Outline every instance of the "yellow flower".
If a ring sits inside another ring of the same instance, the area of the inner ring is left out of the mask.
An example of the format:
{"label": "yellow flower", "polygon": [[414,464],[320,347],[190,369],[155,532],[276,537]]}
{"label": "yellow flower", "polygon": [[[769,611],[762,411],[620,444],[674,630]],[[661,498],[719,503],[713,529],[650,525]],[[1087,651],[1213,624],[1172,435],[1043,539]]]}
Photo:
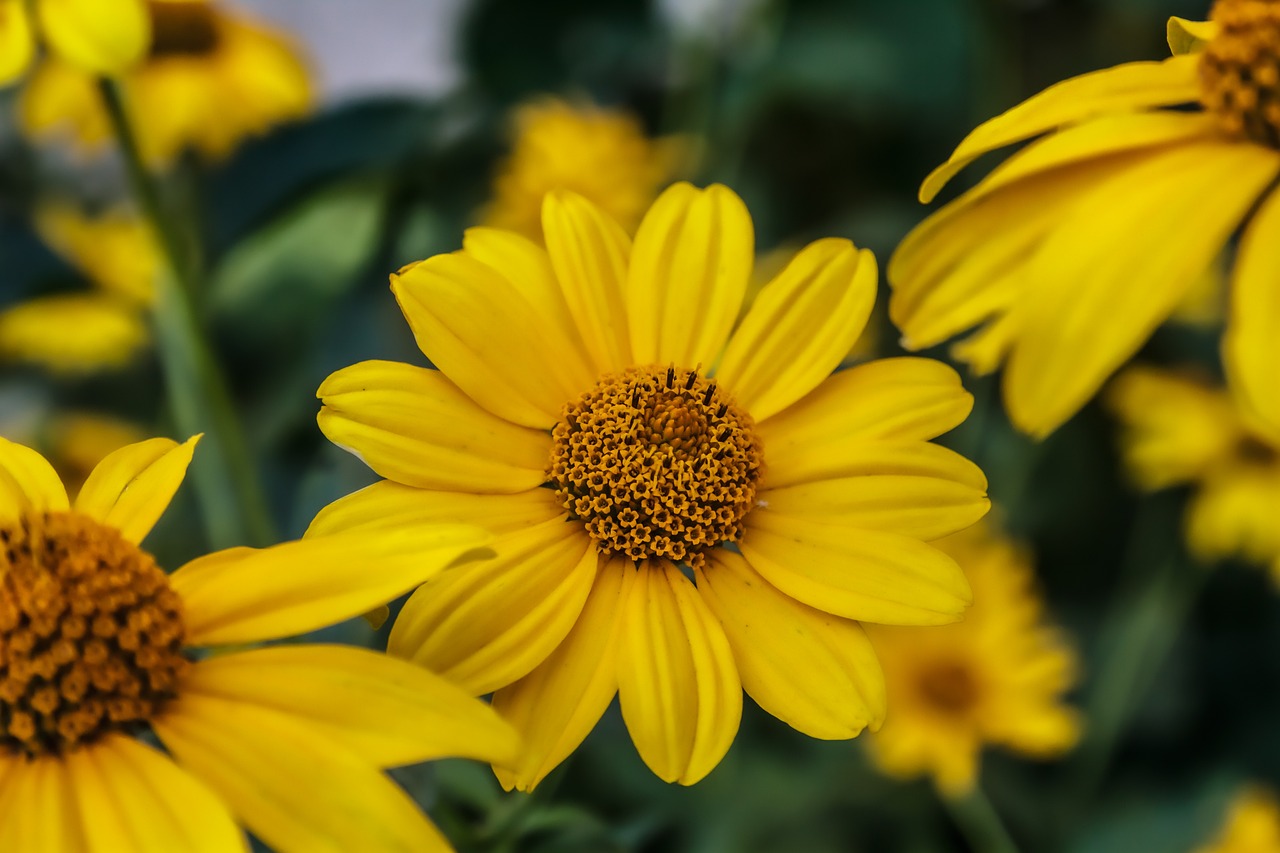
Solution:
{"label": "yellow flower", "polygon": [[973,189],[928,218],[902,242],[887,270],[894,292],[889,311],[911,347],[928,347],[977,326],[960,355],[986,371],[1006,361],[1003,389],[1008,412],[1019,429],[1045,436],[1077,411],[1175,309],[1238,229],[1243,229],[1230,280],[1230,312],[1224,349],[1232,380],[1261,418],[1280,433],[1280,384],[1274,378],[1280,351],[1280,193],[1274,192],[1280,157],[1280,5],[1256,0],[1217,0],[1210,24],[1171,20],[1169,42],[1176,55],[1164,61],[1132,63],[1062,81],[974,130],[923,184],[920,199],[928,202],[954,174],[983,154],[1032,137],[1044,136],[1008,159]]}
{"label": "yellow flower", "polygon": [[692,785],[716,766],[736,736],[744,689],[768,712],[815,738],[850,738],[882,719],[884,689],[875,656],[857,621],[936,625],[958,619],[971,596],[956,562],[925,543],[975,522],[988,508],[985,477],[972,462],[927,440],[961,423],[973,404],[952,368],[915,357],[871,362],[831,376],[867,321],[876,293],[876,259],[846,240],[822,239],[799,251],[737,323],[753,262],[753,225],[742,200],[721,185],[700,190],[682,182],[662,193],[631,240],[619,224],[576,193],[550,193],[542,210],[546,249],[513,232],[482,228],[468,230],[462,250],[410,265],[392,277],[392,288],[422,350],[438,370],[379,360],[358,364],[331,375],[319,389],[323,433],[388,479],[328,507],[311,531],[398,529],[443,520],[483,522],[497,533],[498,560],[440,575],[412,595],[391,632],[390,649],[492,699],[523,735],[526,749],[515,771],[498,770],[504,786],[530,789],[582,742],[616,694],[639,755],[661,779]]}
{"label": "yellow flower", "polygon": [[149,305],[153,301],[155,280],[160,268],[160,253],[152,230],[145,221],[130,213],[115,210],[91,218],[67,204],[54,203],[42,207],[36,215],[37,230],[44,240],[98,288],[142,306]]}
{"label": "yellow flower", "polygon": [[975,602],[962,623],[929,629],[873,627],[869,633],[883,665],[887,684],[888,712],[883,726],[871,741],[872,756],[882,772],[901,779],[929,773],[941,791],[952,796],[969,792],[978,777],[981,751],[986,744],[1002,744],[1031,757],[1051,757],[1071,748],[1079,737],[1077,713],[1061,704],[1061,695],[1074,684],[1077,660],[1056,631],[1041,624],[1042,605],[1033,587],[1033,577],[1028,556],[1010,542],[977,528],[934,543],[955,558],[970,578]]}
{"label": "yellow flower", "polygon": [[1104,399],[1123,423],[1122,452],[1135,482],[1148,491],[1184,483],[1195,483],[1199,487],[1187,510],[1186,531],[1191,550],[1204,561],[1236,556],[1270,567],[1276,582],[1280,584],[1280,440],[1257,428],[1225,391],[1189,375],[1147,367],[1131,367],[1113,381]]}
{"label": "yellow flower", "polygon": [[[40,34],[52,52],[63,60],[87,72],[97,74],[116,74],[137,62],[145,54],[151,35],[151,26],[143,0],[33,0]],[[30,18],[26,0],[0,0],[0,86],[10,83],[26,71],[35,55],[37,29]]]}
{"label": "yellow flower", "polygon": [[1195,853],[1273,853],[1280,850],[1280,806],[1270,791],[1256,787],[1246,787],[1237,794],[1231,805],[1223,826],[1213,842],[1196,848]]}
{"label": "yellow flower", "polygon": [[485,225],[516,231],[536,241],[542,242],[541,203],[548,192],[563,189],[580,194],[632,232],[662,186],[674,175],[678,145],[671,140],[657,141],[647,138],[638,120],[627,112],[605,109],[587,104],[572,105],[559,99],[545,98],[521,106],[514,115],[514,145],[510,156],[501,164],[494,185],[494,196],[481,217]]}
{"label": "yellow flower", "polygon": [[[51,466],[37,452],[0,438],[0,783],[0,849],[16,851],[133,850],[247,850],[240,823],[276,850],[447,849],[448,844],[380,768],[451,755],[508,761],[516,749],[513,733],[490,709],[425,670],[368,650],[330,645],[288,645],[201,655],[200,648],[258,643],[329,626],[399,594],[487,542],[479,529],[457,525],[288,543],[263,550],[236,548],[204,556],[167,575],[139,545],[181,484],[196,441],[181,444],[158,438],[125,447],[102,460],[72,505]],[[169,750],[166,756],[140,736],[149,731]]]}
{"label": "yellow flower", "polygon": [[[286,36],[238,14],[227,13],[208,0],[146,0],[154,32],[147,57],[119,77],[145,160],[164,165],[189,146],[210,157],[224,157],[245,137],[262,133],[278,124],[305,115],[311,108],[313,95],[308,72],[293,42]],[[26,132],[37,137],[66,133],[79,149],[89,151],[101,147],[110,137],[109,123],[93,77],[69,64],[52,59],[42,63],[32,75],[19,101],[19,121]]]}
{"label": "yellow flower", "polygon": [[121,366],[129,362],[149,341],[148,329],[136,308],[128,303],[106,295],[86,293],[82,294],[64,294],[35,298],[0,311],[0,357],[33,363],[58,373],[74,374]]}

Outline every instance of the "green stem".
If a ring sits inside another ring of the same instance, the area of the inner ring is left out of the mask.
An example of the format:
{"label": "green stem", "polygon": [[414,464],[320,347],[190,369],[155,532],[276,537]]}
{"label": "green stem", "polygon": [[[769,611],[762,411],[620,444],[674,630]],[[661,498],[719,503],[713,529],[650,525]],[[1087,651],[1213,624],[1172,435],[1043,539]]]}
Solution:
{"label": "green stem", "polygon": [[264,546],[278,541],[258,477],[225,380],[199,325],[191,301],[197,289],[197,278],[176,219],[166,213],[154,181],[144,165],[118,84],[108,78],[99,80],[99,91],[125,164],[132,193],[158,239],[165,270],[157,279],[152,318],[166,386],[168,404],[175,424],[183,435],[205,433],[192,463],[194,483],[210,543],[217,548],[246,544]]}
{"label": "green stem", "polygon": [[974,853],[1019,853],[1019,848],[1010,835],[998,813],[980,786],[976,783],[973,790],[964,796],[941,795],[941,800],[952,819]]}

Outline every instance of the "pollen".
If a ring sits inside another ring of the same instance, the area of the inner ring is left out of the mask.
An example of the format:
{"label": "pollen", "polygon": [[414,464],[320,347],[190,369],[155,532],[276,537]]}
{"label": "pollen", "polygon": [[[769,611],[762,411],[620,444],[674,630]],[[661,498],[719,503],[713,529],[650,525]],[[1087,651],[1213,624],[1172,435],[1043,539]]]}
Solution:
{"label": "pollen", "polygon": [[549,480],[563,506],[582,523],[606,555],[621,553],[635,561],[661,557],[700,568],[708,549],[741,538],[745,516],[752,507],[763,468],[762,447],[751,420],[716,383],[693,370],[679,371],[673,367],[639,367],[605,377],[591,390],[564,408],[562,420],[554,428]]}
{"label": "pollen", "polygon": [[1200,65],[1202,101],[1207,110],[1216,115],[1226,131],[1232,135],[1245,136],[1264,145],[1280,148],[1280,4],[1271,0],[1216,0],[1210,18],[1220,26],[1220,33],[1209,42],[1201,54]]}
{"label": "pollen", "polygon": [[185,633],[181,600],[154,559],[113,529],[79,513],[28,514],[0,528],[0,755],[7,751],[32,756],[67,753],[112,731],[130,731],[149,721],[176,692],[178,679],[191,663],[180,653]]}

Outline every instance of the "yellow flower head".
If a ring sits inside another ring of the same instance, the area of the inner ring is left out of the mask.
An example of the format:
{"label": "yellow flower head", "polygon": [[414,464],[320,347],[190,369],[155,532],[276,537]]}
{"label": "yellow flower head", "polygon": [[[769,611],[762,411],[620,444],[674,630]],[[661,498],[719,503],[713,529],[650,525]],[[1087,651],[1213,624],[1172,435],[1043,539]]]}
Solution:
{"label": "yellow flower head", "polygon": [[879,769],[894,777],[907,778],[927,773],[948,796],[970,791],[978,776],[981,750],[988,744],[1001,744],[1030,757],[1051,757],[1071,748],[1079,737],[1077,713],[1061,704],[1061,695],[1075,683],[1077,659],[1056,631],[1041,624],[1042,605],[1033,587],[1033,575],[1027,556],[1014,545],[983,530],[970,530],[934,544],[953,556],[970,577],[975,602],[963,622],[933,629],[875,627],[870,633],[887,679],[888,712],[883,726],[871,741],[872,755]]}
{"label": "yellow flower head", "polygon": [[[0,797],[5,803],[0,850],[97,851],[248,850],[241,824],[276,849],[447,849],[446,842],[381,768],[453,754],[503,762],[515,754],[514,735],[492,711],[427,671],[366,650],[326,645],[288,645],[203,655],[202,647],[256,643],[314,630],[348,618],[411,587],[488,541],[477,528],[448,525],[378,537],[338,536],[256,550],[241,547],[201,557],[167,576],[140,544],[178,489],[197,443],[194,438],[182,444],[157,438],[121,448],[99,463],[72,504],[51,465],[35,451],[0,438]],[[168,756],[145,741],[148,731],[166,747]]]}
{"label": "yellow flower head", "polygon": [[514,115],[514,143],[512,152],[500,166],[494,185],[494,196],[482,216],[483,224],[515,231],[540,242],[542,238],[541,205],[547,192],[562,189],[572,191],[586,198],[632,232],[662,186],[671,179],[676,163],[677,146],[671,141],[649,140],[636,118],[629,113],[546,98],[521,106]]}
{"label": "yellow flower head", "polygon": [[26,71],[35,55],[37,30],[53,54],[88,73],[97,74],[116,74],[138,62],[146,52],[151,33],[151,27],[144,0],[33,0],[38,27],[34,26],[27,8],[28,0],[0,0],[0,85],[9,84]]}
{"label": "yellow flower head", "polygon": [[659,196],[632,239],[616,221],[576,193],[552,192],[542,207],[546,248],[509,230],[468,230],[462,250],[410,265],[391,278],[393,290],[423,352],[439,370],[376,360],[340,370],[321,384],[320,427],[333,442],[355,452],[386,480],[338,502],[319,515],[311,532],[356,529],[372,535],[442,520],[483,522],[498,535],[495,562],[444,573],[412,595],[391,632],[390,648],[492,700],[523,734],[527,749],[515,771],[498,770],[504,786],[529,789],[578,746],[617,693],[627,727],[644,761],[662,779],[692,785],[715,767],[736,737],[744,689],[768,712],[815,738],[849,738],[882,720],[884,684],[859,621],[933,625],[957,620],[971,596],[956,562],[926,543],[972,524],[986,512],[985,478],[974,464],[928,440],[960,424],[973,404],[952,368],[918,357],[874,361],[831,375],[861,333],[876,297],[876,259],[845,239],[822,239],[801,250],[737,320],[754,264],[753,225],[743,202],[723,185],[700,190],[681,182]]}
{"label": "yellow flower head", "polygon": [[1209,24],[1172,20],[1169,41],[1176,55],[1162,62],[1136,62],[1076,77],[1053,86],[974,130],[921,187],[921,201],[929,201],[954,174],[983,154],[1034,137],[1043,137],[1009,158],[977,186],[927,219],[906,238],[890,262],[891,315],[911,347],[926,347],[977,327],[958,354],[984,371],[1006,363],[1003,387],[1009,415],[1020,428],[1036,435],[1048,434],[1081,407],[1175,309],[1238,229],[1243,229],[1231,274],[1230,313],[1224,347],[1231,378],[1256,414],[1280,434],[1280,383],[1274,380],[1280,352],[1280,193],[1273,191],[1280,171],[1280,4],[1258,0],[1217,0]]}
{"label": "yellow flower head", "polygon": [[1258,787],[1247,787],[1239,792],[1234,799],[1219,834],[1211,843],[1196,848],[1195,853],[1271,853],[1280,849],[1280,806],[1272,792]]}
{"label": "yellow flower head", "polygon": [[[225,157],[242,139],[308,113],[313,97],[309,75],[295,44],[286,36],[240,15],[226,12],[210,0],[146,0],[152,31],[149,51],[142,61],[121,74],[120,81],[134,122],[142,155],[151,163],[164,165],[189,146],[210,157]],[[50,58],[35,70],[19,101],[19,121],[26,132],[35,137],[64,134],[82,151],[100,148],[110,136],[108,120],[93,77],[72,65]]]}
{"label": "yellow flower head", "polygon": [[1187,510],[1186,531],[1191,550],[1204,561],[1236,556],[1271,567],[1274,579],[1280,584],[1280,441],[1255,427],[1226,392],[1191,375],[1146,367],[1131,367],[1109,386],[1105,401],[1123,422],[1122,448],[1126,463],[1139,487],[1152,490],[1183,483],[1196,483],[1197,491]]}

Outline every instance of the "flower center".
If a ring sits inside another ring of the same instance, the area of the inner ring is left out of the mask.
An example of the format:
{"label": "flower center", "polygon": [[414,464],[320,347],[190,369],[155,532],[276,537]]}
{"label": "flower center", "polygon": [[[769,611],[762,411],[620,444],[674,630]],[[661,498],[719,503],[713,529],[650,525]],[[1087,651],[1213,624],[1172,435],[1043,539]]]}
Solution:
{"label": "flower center", "polygon": [[1280,4],[1271,0],[1216,0],[1210,18],[1221,26],[1220,33],[1207,44],[1201,55],[1200,66],[1202,101],[1206,108],[1217,116],[1224,128],[1233,135],[1243,135],[1264,145],[1280,148]]}
{"label": "flower center", "polygon": [[204,2],[161,2],[148,3],[152,26],[151,58],[190,56],[203,56],[213,53],[218,46],[219,34],[214,11]]}
{"label": "flower center", "polygon": [[634,560],[661,557],[700,568],[705,550],[742,537],[742,521],[751,508],[763,469],[762,448],[751,419],[716,384],[695,372],[656,367],[636,367],[604,377],[593,389],[565,407],[562,421],[555,426],[549,480],[563,506],[580,521],[606,554],[621,553]]}
{"label": "flower center", "polygon": [[958,663],[948,662],[931,666],[923,673],[918,685],[921,695],[927,703],[937,710],[947,714],[959,714],[971,709],[978,699],[978,686],[969,668]]}
{"label": "flower center", "polygon": [[80,514],[59,512],[25,516],[0,528],[0,666],[0,754],[14,750],[31,756],[66,753],[111,731],[127,730],[150,719],[175,694],[178,678],[191,663],[180,653],[185,633],[181,600],[150,556],[111,528]]}
{"label": "flower center", "polygon": [[1251,435],[1247,435],[1240,439],[1236,446],[1236,455],[1241,461],[1262,466],[1275,464],[1280,462],[1280,451],[1260,438]]}

